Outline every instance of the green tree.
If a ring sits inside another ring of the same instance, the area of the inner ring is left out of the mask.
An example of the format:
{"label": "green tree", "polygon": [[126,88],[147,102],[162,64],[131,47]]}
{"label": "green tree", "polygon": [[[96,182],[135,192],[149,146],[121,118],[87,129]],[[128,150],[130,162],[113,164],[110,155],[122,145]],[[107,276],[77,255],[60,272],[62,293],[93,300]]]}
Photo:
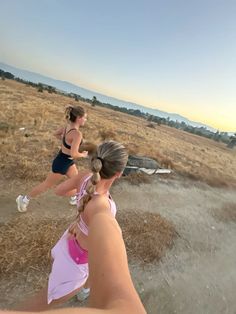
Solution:
{"label": "green tree", "polygon": [[230,141],[227,146],[229,148],[233,149],[236,145],[236,131],[233,136],[230,137]]}
{"label": "green tree", "polygon": [[37,88],[38,92],[43,92],[43,86],[40,82],[38,85],[38,90]]}
{"label": "green tree", "polygon": [[92,106],[95,107],[97,105],[98,101],[96,97],[97,96],[93,96],[92,101]]}
{"label": "green tree", "polygon": [[49,85],[48,84],[47,91],[48,89],[48,93],[56,93],[55,87],[53,87]]}

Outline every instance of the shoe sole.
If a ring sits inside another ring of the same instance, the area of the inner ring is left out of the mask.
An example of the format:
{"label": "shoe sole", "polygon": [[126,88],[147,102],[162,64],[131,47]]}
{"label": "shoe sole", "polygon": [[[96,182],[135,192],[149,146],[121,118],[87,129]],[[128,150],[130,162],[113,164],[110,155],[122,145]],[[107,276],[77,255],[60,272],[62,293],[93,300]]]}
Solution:
{"label": "shoe sole", "polygon": [[75,206],[77,205],[77,202],[69,202],[70,205]]}
{"label": "shoe sole", "polygon": [[90,294],[87,295],[80,299],[77,295],[77,301],[82,302],[86,300],[86,298],[87,300]]}
{"label": "shoe sole", "polygon": [[17,206],[18,211],[22,213],[27,211],[27,207],[25,210],[21,208],[19,199],[20,197],[19,195],[16,200]]}

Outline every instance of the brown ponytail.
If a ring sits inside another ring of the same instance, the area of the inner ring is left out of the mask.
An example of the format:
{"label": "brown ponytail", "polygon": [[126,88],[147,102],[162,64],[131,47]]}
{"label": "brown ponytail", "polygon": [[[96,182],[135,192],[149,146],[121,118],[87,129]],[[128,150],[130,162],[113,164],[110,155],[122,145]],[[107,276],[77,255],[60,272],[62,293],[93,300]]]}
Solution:
{"label": "brown ponytail", "polygon": [[85,114],[86,113],[83,107],[79,106],[73,107],[75,106],[69,105],[66,109],[65,111],[66,117],[67,120],[71,122],[75,122],[77,117],[83,117]]}
{"label": "brown ponytail", "polygon": [[101,177],[99,173],[101,171],[102,167],[102,161],[97,158],[93,158],[91,162],[91,169],[93,173],[93,174],[88,182],[86,190],[87,194],[80,200],[80,205],[78,209],[79,214],[80,213],[83,212],[86,205],[91,199],[96,189],[96,185],[101,179]]}

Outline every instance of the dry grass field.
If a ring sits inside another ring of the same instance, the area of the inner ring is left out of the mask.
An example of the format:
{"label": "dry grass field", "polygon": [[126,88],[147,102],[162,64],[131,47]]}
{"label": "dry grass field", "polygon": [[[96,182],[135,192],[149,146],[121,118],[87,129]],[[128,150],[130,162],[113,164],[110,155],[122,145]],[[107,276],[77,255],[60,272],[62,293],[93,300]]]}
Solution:
{"label": "dry grass field", "polygon": [[[206,182],[212,186],[236,186],[236,150],[230,150],[223,144],[198,136],[165,126],[148,127],[148,122],[143,119],[97,106],[92,108],[90,104],[77,102],[67,97],[46,92],[40,93],[34,88],[10,80],[0,81],[0,110],[1,170],[5,178],[14,179],[42,180],[50,168],[51,160],[56,153],[60,144],[52,135],[55,129],[65,124],[64,117],[65,106],[71,103],[83,105],[88,112],[88,121],[83,131],[85,139],[91,142],[98,143],[106,139],[114,139],[125,144],[130,153],[144,155],[156,159],[162,166],[173,168],[176,172],[193,179]],[[24,126],[25,130],[19,130]],[[85,166],[81,163],[81,167]]]}
{"label": "dry grass field", "polygon": [[[236,149],[230,150],[223,144],[165,126],[150,127],[149,122],[133,116],[85,103],[74,101],[68,97],[46,92],[40,93],[36,89],[14,81],[0,80],[0,209],[0,308],[12,308],[20,301],[45,285],[50,267],[50,249],[77,214],[76,209],[69,206],[67,198],[60,198],[50,191],[31,202],[26,214],[17,213],[15,199],[19,193],[25,193],[39,181],[43,180],[50,169],[52,160],[60,146],[60,142],[52,134],[58,128],[65,125],[64,114],[65,107],[69,104],[80,104],[88,111],[88,122],[82,130],[85,140],[97,144],[106,139],[113,139],[124,143],[130,153],[155,158],[161,166],[174,169],[172,175],[151,176],[134,174],[120,180],[112,187],[112,195],[118,206],[117,219],[122,229],[129,259],[129,265],[134,283],[148,314],[230,313],[236,314],[235,296],[236,282],[235,264],[236,256],[235,242],[236,204]],[[79,169],[87,167],[87,160],[77,160]],[[69,305],[78,307],[78,302],[73,299]]]}

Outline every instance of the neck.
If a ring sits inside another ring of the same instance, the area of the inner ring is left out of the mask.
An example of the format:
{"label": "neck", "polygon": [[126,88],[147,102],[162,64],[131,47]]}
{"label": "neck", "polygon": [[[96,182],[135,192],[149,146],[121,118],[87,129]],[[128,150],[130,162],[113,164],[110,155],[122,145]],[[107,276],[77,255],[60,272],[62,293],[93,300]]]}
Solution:
{"label": "neck", "polygon": [[77,129],[78,130],[80,126],[76,123],[72,122],[70,122],[70,127],[73,128]]}
{"label": "neck", "polygon": [[115,179],[113,178],[109,179],[101,179],[96,186],[96,192],[100,194],[106,194],[108,192],[112,185]]}

